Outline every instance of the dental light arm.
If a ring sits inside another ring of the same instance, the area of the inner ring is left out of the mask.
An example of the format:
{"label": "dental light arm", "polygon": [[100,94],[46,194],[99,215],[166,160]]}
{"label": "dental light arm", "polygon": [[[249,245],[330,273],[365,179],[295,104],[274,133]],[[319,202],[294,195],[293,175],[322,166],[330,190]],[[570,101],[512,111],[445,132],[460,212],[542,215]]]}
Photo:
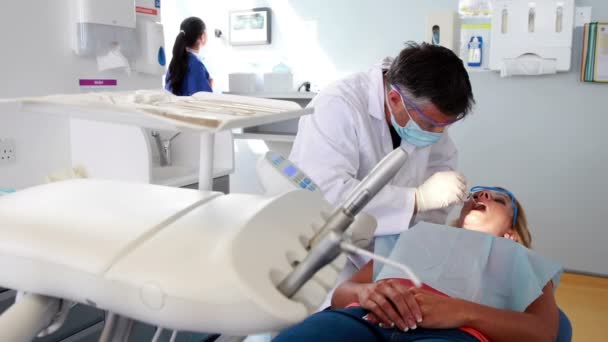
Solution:
{"label": "dental light arm", "polygon": [[397,148],[380,161],[374,168],[351,193],[342,205],[337,208],[326,220],[325,223],[316,235],[309,242],[309,252],[305,259],[279,284],[278,288],[281,293],[290,298],[318,271],[338,257],[341,251],[341,245],[343,234],[353,222],[355,217],[384,186],[388,184],[407,160],[407,152],[401,148]]}

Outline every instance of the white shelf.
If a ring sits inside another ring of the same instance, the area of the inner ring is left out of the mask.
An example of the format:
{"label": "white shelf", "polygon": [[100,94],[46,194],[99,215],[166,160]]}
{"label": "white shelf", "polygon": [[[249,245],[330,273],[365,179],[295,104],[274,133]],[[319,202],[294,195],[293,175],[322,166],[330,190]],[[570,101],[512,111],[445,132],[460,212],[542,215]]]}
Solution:
{"label": "white shelf", "polygon": [[[148,164],[139,164],[147,166],[137,176],[143,177],[155,184],[180,186],[198,183],[201,190],[210,190],[214,178],[229,174],[232,170],[233,161],[229,170],[218,170],[214,163],[215,150],[220,149],[222,153],[233,153],[232,136],[227,150],[222,146],[214,146],[217,137],[216,133],[242,128],[264,125],[297,118],[313,112],[313,108],[302,108],[297,100],[311,100],[316,94],[306,92],[264,93],[235,95],[200,92],[188,97],[176,97],[163,90],[142,90],[138,91],[77,94],[13,99],[5,101],[20,104],[23,111],[28,111],[80,119],[90,122],[103,122],[123,125],[107,125],[111,127],[127,127],[133,131],[134,139],[139,142],[145,155],[149,141],[143,136],[140,127],[160,130],[183,131],[193,131],[199,134],[200,149],[198,170],[179,168],[154,168],[149,171]],[[125,132],[126,140],[132,138]],[[279,141],[286,141],[284,137]],[[126,163],[132,163],[129,159]]]}
{"label": "white shelf", "polygon": [[[152,175],[151,182],[152,184],[177,187],[181,187],[198,183],[199,177],[198,169],[177,166],[157,167],[152,167]],[[232,171],[232,169],[222,168],[214,168],[213,173],[213,178],[217,178],[229,175]],[[171,175],[167,175],[162,173],[171,173]],[[163,168],[166,172],[162,172]]]}
{"label": "white shelf", "polygon": [[293,99],[297,100],[299,99],[306,100],[306,99],[310,100],[314,98],[317,94],[312,92],[296,92],[274,93],[259,92],[255,93],[243,93],[227,92],[223,92],[226,94],[238,95],[245,96],[261,98],[278,99],[286,99],[284,100]]}
{"label": "white shelf", "polygon": [[[23,111],[58,115],[89,120],[131,125],[153,129],[178,131],[189,130],[214,133],[225,130],[255,126],[299,117],[312,111],[303,109],[297,103],[260,96],[223,94],[200,92],[190,97],[170,97],[172,101],[159,105],[134,102],[139,91],[113,93],[57,95],[6,100],[2,102],[14,102],[20,104]],[[233,111],[245,107],[252,112],[247,115],[235,115]],[[150,91],[146,92],[159,97],[167,96],[164,91]],[[298,96],[295,92],[290,96]]]}
{"label": "white shelf", "polygon": [[473,67],[465,66],[465,68],[467,71],[468,72],[476,73],[487,72],[492,72],[492,70],[488,68]]}
{"label": "white shelf", "polygon": [[274,142],[282,142],[293,143],[295,139],[295,135],[283,134],[261,133],[233,133],[234,139],[243,139],[241,140],[250,139],[255,139]]}

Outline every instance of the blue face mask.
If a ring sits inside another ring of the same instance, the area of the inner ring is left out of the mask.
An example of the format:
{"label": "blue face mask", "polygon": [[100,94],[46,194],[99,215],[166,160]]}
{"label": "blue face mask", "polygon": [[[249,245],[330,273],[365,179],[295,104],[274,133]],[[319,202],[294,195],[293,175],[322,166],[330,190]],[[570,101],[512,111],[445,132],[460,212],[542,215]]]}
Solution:
{"label": "blue face mask", "polygon": [[424,130],[414,121],[409,113],[402,97],[401,96],[401,101],[409,118],[409,120],[405,127],[398,124],[395,119],[391,106],[388,103],[388,94],[385,89],[385,96],[391,117],[391,122],[393,127],[401,138],[403,140],[410,144],[421,148],[429,146],[439,141],[442,137],[442,133],[429,132]]}

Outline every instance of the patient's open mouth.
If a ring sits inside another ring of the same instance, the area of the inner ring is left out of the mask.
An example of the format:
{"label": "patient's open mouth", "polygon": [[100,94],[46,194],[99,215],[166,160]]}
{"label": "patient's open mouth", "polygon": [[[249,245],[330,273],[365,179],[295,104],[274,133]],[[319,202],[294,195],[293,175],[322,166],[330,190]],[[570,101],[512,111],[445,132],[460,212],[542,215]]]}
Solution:
{"label": "patient's open mouth", "polygon": [[487,208],[485,204],[480,202],[476,202],[473,207],[472,210],[477,210],[486,212]]}

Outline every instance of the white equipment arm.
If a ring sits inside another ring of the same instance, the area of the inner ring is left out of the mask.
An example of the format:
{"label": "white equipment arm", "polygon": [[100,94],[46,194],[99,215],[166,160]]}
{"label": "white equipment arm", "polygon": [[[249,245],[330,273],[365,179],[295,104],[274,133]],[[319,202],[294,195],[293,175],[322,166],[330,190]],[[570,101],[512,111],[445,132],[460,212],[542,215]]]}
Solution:
{"label": "white equipment arm", "polygon": [[141,184],[94,180],[75,180],[34,187],[0,198],[0,269],[0,286],[91,305],[127,317],[169,329],[177,330],[217,332],[240,336],[258,332],[277,331],[301,320],[314,311],[334,283],[340,267],[328,266],[307,283],[291,300],[277,290],[277,285],[292,269],[291,263],[306,256],[305,242],[315,234],[314,226],[320,227],[324,221],[320,213],[332,210],[318,192],[294,191],[273,197],[214,193]]}
{"label": "white equipment arm", "polygon": [[43,296],[31,294],[27,294],[18,299],[16,303],[4,312],[0,317],[0,341],[31,341],[37,336],[39,332],[48,327],[51,322],[60,309],[60,300]]}
{"label": "white equipment arm", "polygon": [[[291,182],[308,190],[296,190],[273,196],[216,193],[143,184],[96,180],[73,180],[35,187],[0,198],[0,269],[0,286],[45,296],[91,305],[127,317],[169,329],[221,333],[238,336],[261,332],[276,331],[300,321],[316,310],[333,287],[346,258],[339,258],[344,231],[354,223],[353,236],[357,230],[372,236],[376,220],[364,215],[355,222],[355,217],[365,205],[392,177],[407,157],[400,148],[383,160],[350,196],[346,204],[327,217],[332,208],[315,188],[289,171]],[[37,309],[37,318],[44,326],[42,311]],[[283,164],[271,159],[275,166]]]}

